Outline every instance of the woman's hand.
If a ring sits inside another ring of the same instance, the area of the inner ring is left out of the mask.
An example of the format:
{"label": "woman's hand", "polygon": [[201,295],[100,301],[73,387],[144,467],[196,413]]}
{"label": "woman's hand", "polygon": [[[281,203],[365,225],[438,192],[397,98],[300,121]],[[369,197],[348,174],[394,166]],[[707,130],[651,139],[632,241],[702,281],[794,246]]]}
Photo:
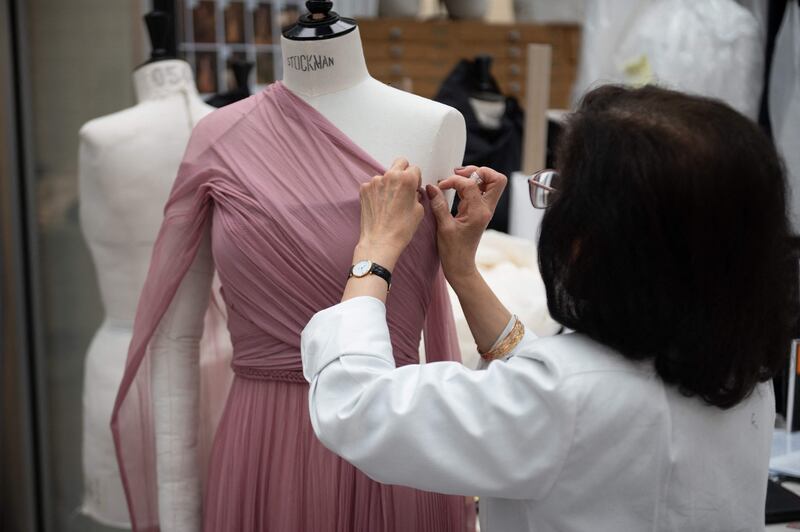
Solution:
{"label": "woman's hand", "polygon": [[[507,184],[506,176],[487,167],[468,166],[457,170],[456,174],[440,182],[438,186],[427,185],[426,191],[431,201],[431,206],[438,223],[438,248],[445,276],[454,288],[459,282],[472,276],[477,272],[475,260],[478,245],[483,233],[492,217],[500,197]],[[453,218],[442,190],[455,189],[460,199],[457,215]],[[483,181],[479,184],[476,180],[468,177],[475,171]]]}
{"label": "woman's hand", "polygon": [[354,262],[361,260],[371,260],[392,271],[400,255],[412,238],[424,216],[424,209],[419,200],[419,189],[421,185],[421,172],[419,168],[409,164],[407,160],[399,157],[383,176],[375,176],[368,182],[361,185],[360,195],[361,211],[361,235],[355,251]]}

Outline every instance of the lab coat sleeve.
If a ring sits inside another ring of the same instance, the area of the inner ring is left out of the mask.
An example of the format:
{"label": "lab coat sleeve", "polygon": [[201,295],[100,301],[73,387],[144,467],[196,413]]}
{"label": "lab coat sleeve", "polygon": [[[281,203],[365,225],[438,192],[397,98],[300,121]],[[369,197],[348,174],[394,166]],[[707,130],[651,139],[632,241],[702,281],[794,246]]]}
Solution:
{"label": "lab coat sleeve", "polygon": [[[456,362],[441,362],[395,368],[384,303],[374,298],[358,297],[317,313],[303,331],[301,347],[305,378],[310,382],[309,405],[313,429],[322,443],[379,482],[402,485],[440,493],[489,496],[516,499],[538,499],[545,496],[555,482],[568,453],[575,422],[575,402],[564,392],[557,370],[543,358],[512,356],[507,361],[496,361],[483,371],[473,371]],[[534,336],[528,332],[513,353],[534,349]]]}

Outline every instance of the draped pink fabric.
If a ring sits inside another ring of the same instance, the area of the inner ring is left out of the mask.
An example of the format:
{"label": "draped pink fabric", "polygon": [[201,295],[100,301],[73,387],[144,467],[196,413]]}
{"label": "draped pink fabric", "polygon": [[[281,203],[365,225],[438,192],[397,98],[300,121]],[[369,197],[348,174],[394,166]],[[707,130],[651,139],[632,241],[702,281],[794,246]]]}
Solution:
{"label": "draped pink fabric", "polygon": [[[195,256],[205,229],[210,225],[213,258],[221,281],[233,347],[232,367],[235,375],[213,444],[204,485],[203,526],[205,531],[352,531],[444,531],[469,529],[465,499],[378,484],[323,447],[314,435],[308,417],[307,386],[301,374],[300,332],[315,312],[339,302],[359,231],[359,184],[384,169],[316,111],[277,82],[255,96],[219,110],[202,120],[195,128],[169,200],[138,309],[125,372],[114,408],[111,427],[135,531],[154,531],[159,529],[150,371],[152,353],[148,345]],[[386,312],[397,365],[418,363],[418,345],[424,327],[428,361],[459,359],[450,306],[435,246],[435,223],[429,210],[415,238],[396,266]]]}
{"label": "draped pink fabric", "polygon": [[227,312],[221,294],[221,286],[216,275],[213,280],[209,303],[204,318],[203,334],[199,346],[200,368],[200,392],[198,429],[201,479],[205,480],[207,476],[209,459],[215,433],[220,421],[233,376],[231,362],[233,349],[227,327]]}

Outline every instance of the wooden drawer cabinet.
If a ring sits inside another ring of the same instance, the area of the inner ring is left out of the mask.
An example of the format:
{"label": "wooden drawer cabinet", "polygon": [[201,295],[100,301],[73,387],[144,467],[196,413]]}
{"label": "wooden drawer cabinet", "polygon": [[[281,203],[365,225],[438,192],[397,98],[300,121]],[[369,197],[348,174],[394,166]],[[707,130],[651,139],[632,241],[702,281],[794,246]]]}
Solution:
{"label": "wooden drawer cabinet", "polygon": [[518,24],[506,25],[494,25],[473,21],[431,21],[423,22],[406,19],[377,19],[359,21],[367,63],[372,75],[380,80],[427,97],[433,97],[446,76],[459,60],[487,54],[494,58],[492,72],[504,92],[522,98],[525,90],[526,74],[525,70],[527,45],[531,43],[549,44],[552,48],[550,106],[554,108],[568,108],[571,88],[575,78],[580,42],[580,30],[579,26]]}

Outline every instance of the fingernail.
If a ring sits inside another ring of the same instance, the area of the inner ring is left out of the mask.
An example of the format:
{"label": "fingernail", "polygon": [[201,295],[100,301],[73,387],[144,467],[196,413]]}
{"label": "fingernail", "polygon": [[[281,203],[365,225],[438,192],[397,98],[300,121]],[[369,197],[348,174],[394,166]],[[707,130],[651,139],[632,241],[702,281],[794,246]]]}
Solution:
{"label": "fingernail", "polygon": [[428,184],[425,188],[426,188],[426,192],[429,199],[433,199],[435,195],[435,187],[432,185]]}
{"label": "fingernail", "polygon": [[454,168],[454,172],[457,172],[464,169],[465,167],[461,166],[463,167],[456,167]]}

